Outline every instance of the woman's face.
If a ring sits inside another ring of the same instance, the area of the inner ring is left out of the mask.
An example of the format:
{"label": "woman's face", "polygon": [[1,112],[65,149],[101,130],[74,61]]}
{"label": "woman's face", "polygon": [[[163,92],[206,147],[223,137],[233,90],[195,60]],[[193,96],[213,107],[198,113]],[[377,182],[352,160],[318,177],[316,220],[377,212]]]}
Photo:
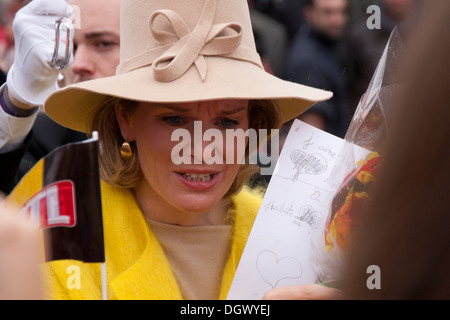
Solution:
{"label": "woman's face", "polygon": [[[226,145],[226,129],[241,129],[245,132],[248,128],[248,101],[242,100],[218,100],[189,103],[163,104],[140,103],[134,111],[128,112],[118,105],[116,111],[123,138],[130,142],[135,142],[138,152],[140,164],[144,177],[142,184],[137,188],[136,193],[152,203],[152,208],[170,213],[175,211],[193,215],[205,213],[214,208],[227,192],[234,181],[239,168],[237,161],[226,161],[226,153],[233,151],[235,155],[237,146]],[[218,145],[224,145],[224,150],[217,149],[211,152],[211,144],[219,141],[203,141],[203,135],[207,129],[215,129],[216,136],[220,132],[223,139]],[[172,134],[177,129],[183,129],[184,138],[172,138]],[[212,165],[208,160],[210,154],[217,160],[217,155],[221,156],[223,161],[215,161]],[[185,162],[192,162],[177,164],[182,154]],[[187,133],[190,140],[185,139]],[[184,149],[179,147],[185,145]]]}

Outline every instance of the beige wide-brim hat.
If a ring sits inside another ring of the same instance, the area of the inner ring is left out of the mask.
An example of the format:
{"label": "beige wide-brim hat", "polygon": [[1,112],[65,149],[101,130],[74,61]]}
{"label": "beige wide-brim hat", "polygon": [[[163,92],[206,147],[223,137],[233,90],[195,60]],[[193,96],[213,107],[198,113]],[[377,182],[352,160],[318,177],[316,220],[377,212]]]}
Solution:
{"label": "beige wide-brim hat", "polygon": [[330,92],[282,80],[266,72],[257,53],[252,30],[247,0],[122,0],[121,15],[121,38],[120,63],[115,76],[88,81],[69,86],[55,92],[46,101],[44,107],[47,114],[58,123],[74,130],[89,132],[90,122],[97,109],[103,105],[112,97],[137,101],[161,103],[175,103],[224,99],[272,100],[279,106],[282,121],[285,122],[297,116],[314,103],[327,100],[333,96]]}

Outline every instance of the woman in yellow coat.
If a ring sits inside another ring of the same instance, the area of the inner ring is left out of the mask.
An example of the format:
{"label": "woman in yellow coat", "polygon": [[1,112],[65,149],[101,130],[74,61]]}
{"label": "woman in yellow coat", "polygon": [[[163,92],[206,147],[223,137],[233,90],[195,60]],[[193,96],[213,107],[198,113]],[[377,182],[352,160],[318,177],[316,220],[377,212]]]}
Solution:
{"label": "woman in yellow coat", "polygon": [[[178,283],[177,273],[173,272],[170,263],[171,259],[166,257],[163,247],[149,227],[132,194],[129,190],[102,183],[101,187],[102,193],[104,233],[107,273],[108,299],[184,299],[225,299],[261,201],[260,195],[245,189],[232,199],[235,210],[229,213],[234,216],[233,231],[230,226],[215,226],[189,227],[188,233],[201,233],[200,239],[204,237],[209,238],[209,243],[200,243],[195,250],[200,255],[210,255],[203,257],[207,260],[218,260],[216,233],[232,232],[231,242],[226,248],[228,259],[222,253],[220,268],[214,272],[207,270],[212,266],[203,260],[204,266],[200,265],[197,272],[191,272],[192,282],[197,282],[198,290],[182,287]],[[48,299],[79,299],[100,300],[102,296],[100,263],[89,264],[73,260],[59,260],[46,263],[44,267],[44,284]],[[183,237],[186,233],[175,230],[174,234]],[[210,248],[208,252],[201,252],[202,248]],[[80,277],[77,284],[74,276]],[[24,190],[16,189],[16,194]]]}
{"label": "woman in yellow coat", "polygon": [[[46,101],[45,110],[52,119],[67,127],[88,133],[98,131],[100,140],[101,191],[102,195],[108,298],[116,299],[222,299],[226,297],[261,201],[261,195],[242,186],[254,172],[254,164],[242,163],[240,155],[245,154],[248,161],[250,142],[254,142],[249,132],[261,133],[265,130],[278,129],[282,123],[295,117],[315,102],[331,98],[331,93],[281,80],[265,72],[255,46],[247,2],[242,0],[196,0],[187,2],[176,0],[123,0],[121,11],[121,61],[115,76],[76,84],[55,92]],[[50,298],[71,299],[99,299],[101,295],[100,266],[68,260],[48,262],[44,269],[44,280]],[[79,270],[80,281],[75,287],[70,282],[70,270]],[[15,190],[10,197],[23,200],[24,190]],[[230,132],[236,135],[229,139]]]}

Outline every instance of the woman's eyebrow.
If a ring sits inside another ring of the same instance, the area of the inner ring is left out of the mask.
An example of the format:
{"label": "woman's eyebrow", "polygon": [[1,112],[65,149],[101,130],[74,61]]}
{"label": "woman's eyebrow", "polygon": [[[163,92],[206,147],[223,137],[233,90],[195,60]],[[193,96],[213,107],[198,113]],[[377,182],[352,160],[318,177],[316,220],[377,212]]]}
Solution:
{"label": "woman's eyebrow", "polygon": [[244,106],[239,106],[233,109],[229,110],[222,110],[221,112],[224,114],[232,114],[239,113],[245,111],[247,111],[247,107],[246,105]]}
{"label": "woman's eyebrow", "polygon": [[184,108],[180,106],[171,104],[157,104],[158,107],[166,109],[173,111],[180,112],[188,112],[189,110],[189,108]]}
{"label": "woman's eyebrow", "polygon": [[[175,104],[169,104],[157,103],[156,105],[160,108],[167,109],[171,111],[179,112],[181,113],[185,113],[190,111],[190,107],[185,107]],[[247,105],[243,105],[239,106],[234,107],[236,108],[230,109],[225,109],[219,110],[222,114],[226,115],[239,113],[245,111],[247,111]]]}

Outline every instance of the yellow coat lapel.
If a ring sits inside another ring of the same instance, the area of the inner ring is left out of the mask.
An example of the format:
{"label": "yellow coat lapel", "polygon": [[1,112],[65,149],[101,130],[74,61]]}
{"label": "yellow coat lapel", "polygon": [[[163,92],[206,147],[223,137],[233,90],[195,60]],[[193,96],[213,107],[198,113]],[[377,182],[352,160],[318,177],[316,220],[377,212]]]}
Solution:
{"label": "yellow coat lapel", "polygon": [[176,281],[162,248],[148,226],[130,191],[113,187],[103,182],[102,187],[104,218],[107,271],[112,273],[112,277],[109,283],[110,295],[118,299],[181,299],[182,297]]}

